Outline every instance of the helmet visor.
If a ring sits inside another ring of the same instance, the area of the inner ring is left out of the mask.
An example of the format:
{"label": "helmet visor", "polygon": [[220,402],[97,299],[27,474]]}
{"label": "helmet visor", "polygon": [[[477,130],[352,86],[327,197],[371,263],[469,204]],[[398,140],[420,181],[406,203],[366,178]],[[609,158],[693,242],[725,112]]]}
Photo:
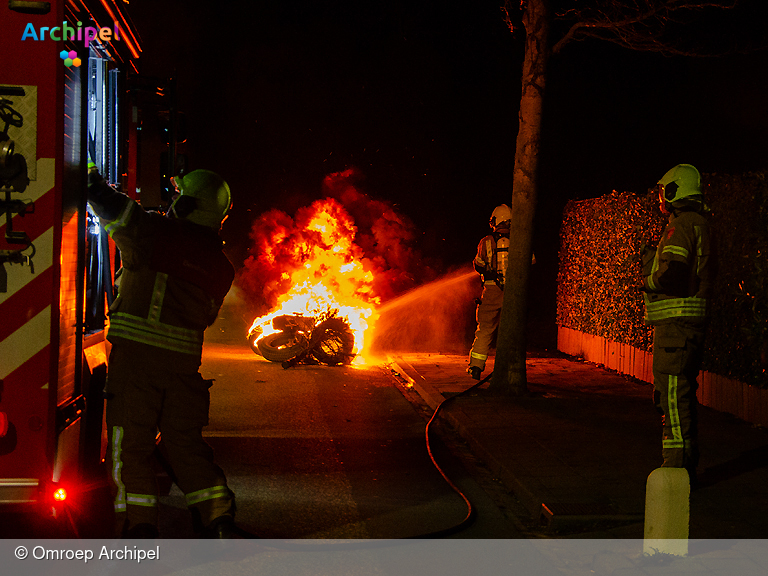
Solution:
{"label": "helmet visor", "polygon": [[665,185],[660,182],[652,189],[658,193],[659,203],[659,207],[660,211],[664,214],[669,214],[666,203],[667,201],[665,197]]}

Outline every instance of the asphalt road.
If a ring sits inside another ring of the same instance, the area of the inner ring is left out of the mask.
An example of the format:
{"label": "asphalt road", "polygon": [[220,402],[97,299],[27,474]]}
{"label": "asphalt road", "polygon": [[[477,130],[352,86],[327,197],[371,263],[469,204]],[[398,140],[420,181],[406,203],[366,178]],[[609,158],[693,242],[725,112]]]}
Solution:
{"label": "asphalt road", "polygon": [[[218,322],[207,331],[201,373],[216,380],[211,390],[210,423],[204,433],[237,496],[237,524],[259,537],[282,539],[321,538],[394,538],[413,537],[449,529],[461,523],[467,515],[467,505],[442,477],[430,459],[426,448],[424,418],[404,395],[381,364],[336,367],[302,365],[287,370],[253,353],[246,343],[244,323],[233,310],[224,308]],[[461,538],[504,538],[521,537],[514,522],[507,518],[438,438],[433,437],[430,445],[439,465],[469,498],[479,515],[470,527],[454,535]],[[163,502],[161,532],[165,537],[192,537],[182,495],[175,486]]]}

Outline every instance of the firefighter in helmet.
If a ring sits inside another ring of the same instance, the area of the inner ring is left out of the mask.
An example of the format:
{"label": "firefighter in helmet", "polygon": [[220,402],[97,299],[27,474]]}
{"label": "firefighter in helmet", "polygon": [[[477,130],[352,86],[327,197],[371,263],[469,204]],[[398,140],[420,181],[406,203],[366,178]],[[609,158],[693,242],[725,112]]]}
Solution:
{"label": "firefighter in helmet", "polygon": [[654,325],[653,358],[654,402],[663,415],[662,466],[685,468],[694,483],[699,455],[697,441],[697,377],[701,365],[713,270],[709,226],[705,215],[708,211],[701,189],[699,172],[693,165],[680,164],[668,171],[657,184],[661,211],[670,217],[655,253],[647,248],[643,254],[643,286],[646,324]]}
{"label": "firefighter in helmet", "polygon": [[212,449],[202,438],[202,429],[208,422],[210,380],[204,380],[199,372],[204,330],[213,323],[234,278],[234,268],[223,252],[219,231],[231,207],[230,187],[217,173],[200,169],[172,180],[178,193],[166,216],[145,210],[127,196],[116,191],[92,168],[89,176],[88,199],[121,252],[123,267],[118,295],[110,308],[108,339],[112,345],[108,362],[107,393],[107,420],[110,448],[110,472],[113,488],[118,536],[133,538],[157,537],[158,495],[152,461],[158,429],[177,484],[184,493],[197,530],[206,538],[231,537],[234,533],[234,496],[220,467],[214,461]]}
{"label": "firefighter in helmet", "polygon": [[[474,269],[482,276],[483,290],[476,311],[477,328],[469,357],[469,365],[467,371],[474,379],[479,380],[484,369],[493,340],[499,325],[503,296],[503,292],[508,263],[508,254],[510,242],[510,224],[512,213],[509,205],[501,204],[493,210],[489,223],[493,232],[482,239],[478,245],[477,252],[473,262]],[[535,257],[531,260],[535,263]]]}

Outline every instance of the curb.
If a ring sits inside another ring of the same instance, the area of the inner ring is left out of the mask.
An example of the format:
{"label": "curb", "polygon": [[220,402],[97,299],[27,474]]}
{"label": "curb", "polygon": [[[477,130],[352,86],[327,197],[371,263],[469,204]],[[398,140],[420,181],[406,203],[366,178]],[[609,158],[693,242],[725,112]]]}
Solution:
{"label": "curb", "polygon": [[[611,506],[594,503],[574,503],[558,502],[554,499],[550,500],[546,498],[547,490],[534,477],[526,477],[524,481],[505,463],[490,451],[463,420],[461,410],[457,414],[442,410],[440,415],[467,443],[470,449],[506,487],[509,491],[515,494],[536,524],[547,530],[554,530],[578,523],[601,521],[643,521],[643,515],[616,512]],[[446,398],[421,375],[418,370],[403,358],[389,356],[388,364],[394,376],[400,378],[409,384],[434,412]]]}

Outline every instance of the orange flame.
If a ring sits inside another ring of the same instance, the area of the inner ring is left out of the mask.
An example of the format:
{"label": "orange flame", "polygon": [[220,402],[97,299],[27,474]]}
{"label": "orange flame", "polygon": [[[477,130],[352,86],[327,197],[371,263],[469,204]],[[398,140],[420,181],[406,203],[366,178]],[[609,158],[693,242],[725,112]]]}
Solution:
{"label": "orange flame", "polygon": [[289,234],[282,228],[276,226],[270,239],[263,247],[261,258],[270,266],[281,265],[276,259],[284,259],[287,270],[282,271],[281,280],[291,287],[278,298],[277,304],[271,312],[254,320],[250,331],[259,326],[265,335],[275,332],[270,323],[275,317],[286,314],[291,315],[295,314],[316,317],[335,309],[337,316],[347,319],[354,333],[357,357],[355,362],[362,362],[367,331],[371,329],[376,317],[375,309],[380,299],[372,294],[373,273],[363,265],[362,251],[354,242],[356,230],[351,218],[334,199],[316,201],[310,208],[309,219],[297,233]]}

